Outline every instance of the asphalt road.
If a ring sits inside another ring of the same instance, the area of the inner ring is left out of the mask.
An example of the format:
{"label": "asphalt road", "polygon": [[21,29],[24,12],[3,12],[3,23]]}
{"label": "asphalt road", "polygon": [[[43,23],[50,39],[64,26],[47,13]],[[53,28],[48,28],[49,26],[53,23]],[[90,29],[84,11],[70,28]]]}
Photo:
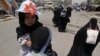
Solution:
{"label": "asphalt road", "polygon": [[[68,24],[67,29],[68,32],[64,33],[59,33],[57,28],[53,27],[52,19],[53,15],[54,14],[50,11],[46,11],[48,12],[41,13],[43,14],[39,16],[39,18],[40,16],[39,21],[43,23],[45,27],[46,26],[49,27],[52,32],[52,46],[53,50],[55,50],[58,54],[58,56],[67,56],[68,53],[70,49],[73,42],[74,36],[79,29],[87,23],[90,19],[89,17],[85,15],[85,11],[83,14],[83,12],[79,12],[73,11],[72,16],[70,19],[72,21]],[[16,34],[16,27],[19,25],[18,20],[19,19],[15,19],[11,20],[2,22],[0,22],[0,56],[19,56],[19,52],[20,48],[19,44],[17,43]],[[93,56],[100,56],[100,44],[98,44],[98,45],[94,51],[93,54]],[[100,26],[100,23],[97,24]],[[100,22],[100,19],[99,20]]]}

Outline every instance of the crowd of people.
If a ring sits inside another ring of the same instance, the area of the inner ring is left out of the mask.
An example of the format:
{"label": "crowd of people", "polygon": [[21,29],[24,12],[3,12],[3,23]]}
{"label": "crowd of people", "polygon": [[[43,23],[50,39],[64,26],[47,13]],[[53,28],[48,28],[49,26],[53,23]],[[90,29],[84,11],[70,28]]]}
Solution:
{"label": "crowd of people", "polygon": [[[36,6],[32,1],[28,0],[24,1],[21,5],[18,10],[15,10],[18,12],[19,20],[19,25],[16,29],[17,37],[17,41],[21,47],[20,54],[20,56],[58,56],[56,52],[56,51],[53,50],[51,42],[52,38],[52,33],[49,28],[45,26],[40,22],[39,23],[39,18],[37,13]],[[92,53],[95,48],[99,42],[100,40],[100,35],[99,28],[97,24],[97,19],[95,18],[91,18],[91,20],[76,33],[73,43],[72,47],[67,56],[92,56]],[[55,7],[54,14],[54,16],[52,20],[55,25],[55,27],[58,27],[58,31],[61,32],[65,32],[67,24],[68,22],[69,24],[70,20],[72,8],[70,7],[65,8],[60,5],[59,7]]]}

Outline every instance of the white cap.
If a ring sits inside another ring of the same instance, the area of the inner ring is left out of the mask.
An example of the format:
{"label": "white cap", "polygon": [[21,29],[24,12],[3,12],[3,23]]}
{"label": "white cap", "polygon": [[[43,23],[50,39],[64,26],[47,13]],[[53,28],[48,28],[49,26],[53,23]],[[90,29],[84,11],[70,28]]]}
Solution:
{"label": "white cap", "polygon": [[23,2],[22,1],[20,8],[16,10],[17,12],[30,13],[32,15],[38,13],[36,11],[36,7],[35,3],[31,2],[33,1],[27,0]]}

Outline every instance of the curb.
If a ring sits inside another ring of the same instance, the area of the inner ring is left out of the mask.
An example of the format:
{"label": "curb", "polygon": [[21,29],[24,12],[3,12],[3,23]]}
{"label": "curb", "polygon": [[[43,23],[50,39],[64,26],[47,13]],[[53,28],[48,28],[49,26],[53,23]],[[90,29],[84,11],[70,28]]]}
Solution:
{"label": "curb", "polygon": [[12,20],[17,19],[17,17],[8,17],[4,19],[0,19],[0,23],[1,22]]}
{"label": "curb", "polygon": [[100,17],[94,14],[80,14],[90,18],[94,17],[95,18],[100,19]]}

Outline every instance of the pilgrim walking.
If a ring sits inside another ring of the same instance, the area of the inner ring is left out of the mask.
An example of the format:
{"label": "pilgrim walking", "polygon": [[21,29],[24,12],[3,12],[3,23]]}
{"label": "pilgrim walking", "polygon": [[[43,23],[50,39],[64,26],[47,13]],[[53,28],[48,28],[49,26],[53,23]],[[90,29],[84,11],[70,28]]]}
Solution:
{"label": "pilgrim walking", "polygon": [[58,27],[59,26],[60,16],[61,12],[63,9],[64,8],[60,5],[56,5],[58,6],[54,7],[54,11],[52,12],[54,12],[54,16],[52,20],[54,24],[55,27]]}
{"label": "pilgrim walking", "polygon": [[59,20],[59,24],[58,31],[61,32],[65,32],[66,31],[67,23],[71,22],[70,21],[66,8],[65,10],[64,8],[61,12],[60,19]]}
{"label": "pilgrim walking", "polygon": [[95,18],[91,18],[89,22],[79,30],[75,36],[73,44],[71,49],[68,55],[66,56],[92,56],[92,54],[95,48],[99,42],[100,40],[100,33],[99,28],[97,24],[97,19]]}
{"label": "pilgrim walking", "polygon": [[28,0],[27,0],[23,2],[22,3],[19,9],[15,11],[20,12],[18,13],[19,17],[19,25],[16,29],[17,35],[17,40],[21,47],[20,54],[20,56],[40,56],[38,55],[45,56],[57,56],[56,52],[52,50],[52,44],[51,43],[52,37],[50,29],[48,29],[48,28],[43,26],[43,24],[38,21],[38,17],[37,13],[36,6],[32,1]]}

